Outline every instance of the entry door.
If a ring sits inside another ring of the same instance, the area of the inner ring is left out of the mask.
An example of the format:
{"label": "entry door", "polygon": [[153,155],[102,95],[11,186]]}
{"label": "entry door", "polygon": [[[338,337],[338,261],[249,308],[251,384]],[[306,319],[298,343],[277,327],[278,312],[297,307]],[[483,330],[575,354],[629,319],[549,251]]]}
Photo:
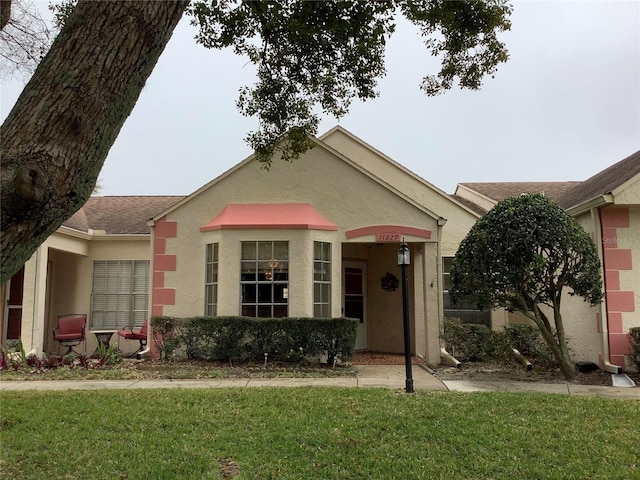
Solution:
{"label": "entry door", "polygon": [[5,319],[6,323],[4,330],[5,338],[2,340],[20,340],[22,317],[23,288],[24,280],[24,266],[7,282],[6,289]]}
{"label": "entry door", "polygon": [[343,262],[343,313],[345,317],[359,319],[355,349],[358,350],[364,350],[368,348],[367,337],[366,296],[366,262],[348,261],[350,262]]}

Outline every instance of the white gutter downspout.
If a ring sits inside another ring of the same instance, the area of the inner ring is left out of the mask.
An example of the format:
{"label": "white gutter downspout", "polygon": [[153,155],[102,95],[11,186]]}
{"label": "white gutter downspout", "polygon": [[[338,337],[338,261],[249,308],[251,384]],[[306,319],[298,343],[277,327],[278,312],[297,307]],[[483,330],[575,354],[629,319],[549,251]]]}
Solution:
{"label": "white gutter downspout", "polygon": [[155,235],[155,222],[153,218],[145,222],[150,228],[150,251],[149,274],[148,310],[148,316],[147,320],[148,324],[147,333],[147,340],[145,348],[136,354],[136,358],[140,360],[151,351],[152,333],[151,320],[151,316],[153,301],[153,290],[154,288],[153,279],[155,252],[155,243],[154,239]]}
{"label": "white gutter downspout", "polygon": [[436,283],[437,287],[438,309],[438,328],[439,342],[442,348],[442,324],[444,316],[443,293],[443,287],[442,283],[443,271],[442,248],[441,246],[442,240],[442,230],[447,221],[448,220],[440,216],[437,221],[437,249],[436,270],[437,279]]}
{"label": "white gutter downspout", "polygon": [[601,259],[600,273],[604,283],[605,293],[603,300],[599,306],[601,334],[601,343],[603,359],[603,364],[604,370],[610,373],[617,374],[622,373],[622,367],[609,362],[609,348],[608,319],[606,297],[606,282],[603,245],[602,240],[602,231],[599,208],[593,206],[590,210],[593,224],[595,228],[596,243],[598,254]]}

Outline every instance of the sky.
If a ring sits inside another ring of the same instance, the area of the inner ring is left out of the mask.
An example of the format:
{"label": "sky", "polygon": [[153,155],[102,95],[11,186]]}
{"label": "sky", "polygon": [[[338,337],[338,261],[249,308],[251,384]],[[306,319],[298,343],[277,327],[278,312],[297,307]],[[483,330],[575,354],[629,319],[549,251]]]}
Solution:
{"label": "sky", "polygon": [[[424,75],[438,73],[438,61],[430,57],[416,28],[402,20],[387,46],[387,74],[379,83],[379,98],[365,102],[354,102],[348,115],[338,120],[326,115],[320,124],[319,135],[339,124],[359,138],[447,193],[454,193],[457,182],[562,181],[586,179],[640,149],[640,1],[550,1],[515,0],[511,31],[500,35],[510,51],[510,61],[500,65],[495,78],[486,78],[480,91],[454,89],[436,97],[427,97],[418,87]],[[240,87],[254,83],[253,69],[246,60],[228,51],[207,50],[193,41],[195,30],[185,16],[174,33],[107,158],[99,179],[102,195],[188,195],[252,154],[243,138],[258,127],[257,119],[242,117],[235,105]],[[0,120],[4,120],[24,86],[25,81],[6,81],[1,85]],[[38,1],[43,10],[48,2]]]}

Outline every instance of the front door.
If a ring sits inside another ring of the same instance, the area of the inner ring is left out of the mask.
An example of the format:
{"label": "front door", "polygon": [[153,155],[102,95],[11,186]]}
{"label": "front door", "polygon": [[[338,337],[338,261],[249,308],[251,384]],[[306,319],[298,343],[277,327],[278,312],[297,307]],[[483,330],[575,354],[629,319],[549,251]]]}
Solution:
{"label": "front door", "polygon": [[364,350],[368,348],[367,337],[366,298],[366,263],[362,261],[345,261],[343,264],[343,273],[342,277],[343,281],[343,316],[350,318],[355,318],[359,319],[355,349],[358,350]]}
{"label": "front door", "polygon": [[6,289],[6,297],[5,314],[4,316],[6,323],[3,330],[4,334],[3,343],[7,340],[20,340],[22,317],[23,288],[24,280],[24,266],[7,282]]}

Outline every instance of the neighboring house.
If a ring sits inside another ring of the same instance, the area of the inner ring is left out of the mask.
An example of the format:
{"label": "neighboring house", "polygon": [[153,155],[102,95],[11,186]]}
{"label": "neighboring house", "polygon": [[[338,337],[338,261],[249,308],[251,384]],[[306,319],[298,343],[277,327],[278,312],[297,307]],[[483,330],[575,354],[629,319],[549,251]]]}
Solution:
{"label": "neighboring house", "polygon": [[[187,197],[94,197],[39,248],[21,271],[1,291],[7,307],[2,314],[2,342],[20,337],[27,352],[60,351],[51,334],[58,315],[87,312],[89,333],[85,352],[94,352],[98,340],[115,342],[112,332],[126,325],[139,324],[151,315],[189,316],[212,315],[281,316],[347,316],[360,318],[356,348],[388,352],[403,352],[402,299],[400,288],[391,288],[401,274],[396,262],[399,243],[404,238],[409,245],[412,259],[409,270],[412,349],[432,363],[439,363],[441,319],[447,314],[499,328],[512,320],[506,312],[482,312],[472,309],[454,309],[448,302],[448,268],[458,246],[473,224],[500,198],[477,184],[461,184],[454,195],[446,194],[338,126],[315,140],[315,147],[293,163],[275,160],[267,173],[253,155]],[[622,342],[605,349],[595,327],[605,324],[609,336],[639,324],[640,307],[612,302],[611,291],[629,292],[636,305],[640,297],[637,284],[625,275],[638,272],[640,244],[634,244],[634,253],[613,255],[633,258],[614,265],[620,283],[614,286],[611,261],[607,267],[607,303],[600,323],[593,322],[575,354],[582,359],[619,362]],[[619,184],[606,193],[616,206],[616,228],[605,222],[607,238],[616,233],[618,245],[610,251],[624,250],[619,239],[640,235],[638,174],[636,170],[634,186],[628,182],[625,203],[635,191],[635,203],[628,204],[628,223],[621,222]],[[568,184],[544,184],[549,196],[553,185],[559,199],[591,181]],[[574,204],[581,205],[590,200],[586,191]],[[577,209],[575,214],[584,226],[583,211]],[[139,345],[135,341],[125,345],[131,352]],[[620,309],[620,321],[611,307]],[[605,209],[602,204],[588,208]],[[587,308],[585,315],[596,315]]]}
{"label": "neighboring house", "polygon": [[503,199],[523,193],[542,193],[555,201],[576,219],[591,236],[598,248],[598,253],[602,262],[605,293],[605,300],[598,308],[590,308],[578,299],[569,297],[564,301],[563,312],[574,356],[596,361],[610,371],[631,366],[625,364],[625,356],[632,352],[627,334],[630,328],[640,326],[640,150],[590,178],[582,182],[460,183],[454,195],[476,203],[487,210]]}

